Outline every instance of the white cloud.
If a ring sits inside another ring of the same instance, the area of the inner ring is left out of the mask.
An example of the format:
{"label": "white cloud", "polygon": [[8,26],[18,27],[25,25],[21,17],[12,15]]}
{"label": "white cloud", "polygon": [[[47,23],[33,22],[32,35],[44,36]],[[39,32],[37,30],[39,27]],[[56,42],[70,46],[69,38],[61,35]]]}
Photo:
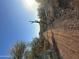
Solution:
{"label": "white cloud", "polygon": [[25,8],[31,10],[36,10],[37,9],[39,4],[34,0],[21,0],[22,4],[24,7]]}
{"label": "white cloud", "polygon": [[0,58],[10,58],[10,56],[4,55],[0,55]]}

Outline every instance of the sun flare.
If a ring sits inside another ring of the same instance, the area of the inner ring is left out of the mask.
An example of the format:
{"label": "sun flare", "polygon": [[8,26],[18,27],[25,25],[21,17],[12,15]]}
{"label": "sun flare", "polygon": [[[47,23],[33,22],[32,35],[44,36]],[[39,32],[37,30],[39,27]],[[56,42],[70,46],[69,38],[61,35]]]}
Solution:
{"label": "sun flare", "polygon": [[32,10],[34,10],[38,8],[38,3],[34,0],[22,0],[22,4],[23,4],[25,8]]}

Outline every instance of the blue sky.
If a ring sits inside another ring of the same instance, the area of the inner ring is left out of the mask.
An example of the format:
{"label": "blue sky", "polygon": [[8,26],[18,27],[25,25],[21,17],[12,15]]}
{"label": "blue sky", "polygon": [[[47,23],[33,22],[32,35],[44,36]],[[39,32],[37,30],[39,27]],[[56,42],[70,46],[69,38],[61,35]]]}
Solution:
{"label": "blue sky", "polygon": [[[0,0],[0,56],[8,56],[9,54],[9,50],[12,46],[17,40],[22,40],[27,42],[33,40],[31,39],[39,35],[38,34],[39,29],[38,24],[32,24],[27,21],[31,20],[35,20],[35,19],[37,15],[36,11],[33,11],[23,7],[22,3],[21,5],[21,0]],[[8,59],[6,58],[0,58],[1,59]]]}

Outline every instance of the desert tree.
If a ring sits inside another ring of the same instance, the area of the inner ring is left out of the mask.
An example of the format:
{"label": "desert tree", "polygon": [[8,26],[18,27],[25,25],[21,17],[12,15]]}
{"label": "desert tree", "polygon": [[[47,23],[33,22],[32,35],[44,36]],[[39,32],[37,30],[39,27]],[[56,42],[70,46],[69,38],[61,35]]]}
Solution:
{"label": "desert tree", "polygon": [[20,42],[16,42],[16,43],[11,49],[11,59],[22,59],[23,57],[24,51],[25,53],[26,46],[25,42],[21,41]]}

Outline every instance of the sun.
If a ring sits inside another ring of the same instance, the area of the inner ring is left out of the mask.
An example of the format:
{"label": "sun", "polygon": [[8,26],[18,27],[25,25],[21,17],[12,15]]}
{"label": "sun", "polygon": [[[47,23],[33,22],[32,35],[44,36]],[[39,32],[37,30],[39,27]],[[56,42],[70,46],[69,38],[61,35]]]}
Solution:
{"label": "sun", "polygon": [[25,8],[32,10],[33,10],[37,9],[39,4],[34,0],[22,0],[22,4],[23,4]]}

